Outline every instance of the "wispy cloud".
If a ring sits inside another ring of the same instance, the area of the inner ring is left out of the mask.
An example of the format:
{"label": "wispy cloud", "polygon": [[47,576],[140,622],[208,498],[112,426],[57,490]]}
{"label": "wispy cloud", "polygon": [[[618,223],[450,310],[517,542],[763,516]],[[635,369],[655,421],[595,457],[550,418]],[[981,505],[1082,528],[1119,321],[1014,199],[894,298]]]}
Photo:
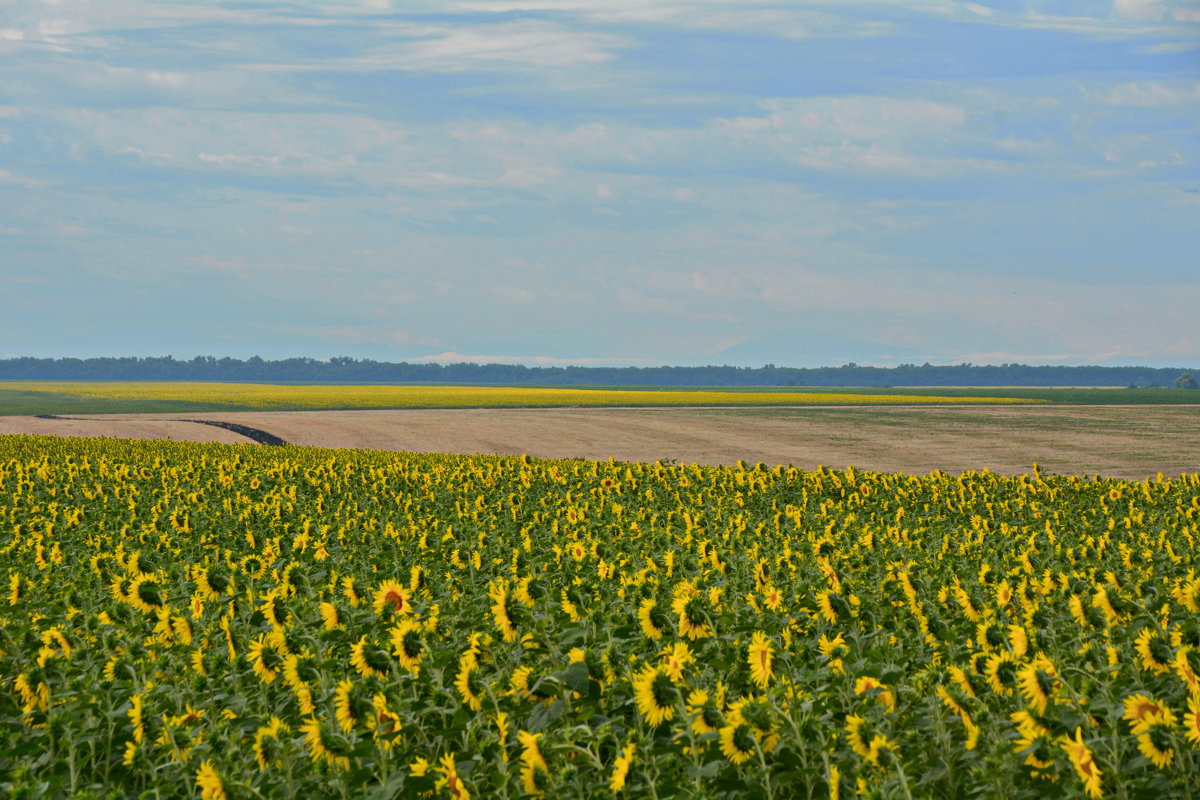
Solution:
{"label": "wispy cloud", "polygon": [[5,209],[0,275],[39,278],[0,296],[0,316],[48,353],[91,347],[143,352],[151,328],[156,347],[246,355],[351,354],[371,357],[516,363],[801,362],[839,358],[867,363],[920,355],[953,360],[1197,360],[1195,261],[1200,158],[1197,146],[1196,3],[1183,0],[960,2],[956,0],[456,0],[155,3],[138,0],[62,3],[9,0],[0,23],[0,206]]}

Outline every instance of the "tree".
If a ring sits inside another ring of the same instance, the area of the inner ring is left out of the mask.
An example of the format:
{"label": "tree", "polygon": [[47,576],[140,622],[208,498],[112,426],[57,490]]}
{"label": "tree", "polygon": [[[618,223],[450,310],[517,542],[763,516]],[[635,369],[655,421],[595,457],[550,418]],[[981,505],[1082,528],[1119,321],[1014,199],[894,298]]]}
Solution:
{"label": "tree", "polygon": [[1190,372],[1185,371],[1177,377],[1174,383],[1174,388],[1183,389],[1196,389],[1200,387],[1195,376]]}

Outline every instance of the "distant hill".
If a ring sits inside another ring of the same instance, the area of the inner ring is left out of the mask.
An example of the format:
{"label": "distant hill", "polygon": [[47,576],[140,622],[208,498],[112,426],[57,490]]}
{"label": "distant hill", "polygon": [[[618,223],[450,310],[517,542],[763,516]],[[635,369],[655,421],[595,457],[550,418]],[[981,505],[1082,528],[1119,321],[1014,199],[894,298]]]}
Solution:
{"label": "distant hill", "polygon": [[398,363],[339,357],[324,361],[308,358],[266,360],[256,357],[245,360],[199,356],[186,361],[170,357],[135,357],[42,359],[27,357],[0,360],[0,380],[107,380],[429,384],[485,384],[519,386],[821,386],[825,387],[916,386],[1108,386],[1171,387],[1184,371],[1200,372],[1183,368],[1076,366],[1033,366],[1020,364],[943,366],[903,364],[895,367],[869,367],[852,363],[836,367],[794,368],[767,365],[756,368],[726,366],[662,367],[527,367],[522,365]]}

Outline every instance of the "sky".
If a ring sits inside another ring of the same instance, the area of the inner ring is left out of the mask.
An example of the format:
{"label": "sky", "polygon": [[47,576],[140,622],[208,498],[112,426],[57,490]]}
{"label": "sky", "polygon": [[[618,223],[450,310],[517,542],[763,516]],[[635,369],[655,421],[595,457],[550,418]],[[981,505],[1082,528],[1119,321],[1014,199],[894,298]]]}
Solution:
{"label": "sky", "polygon": [[1200,367],[1200,0],[296,0],[288,1],[0,0],[0,357],[204,355],[545,364],[802,366],[920,363],[1129,364]]}

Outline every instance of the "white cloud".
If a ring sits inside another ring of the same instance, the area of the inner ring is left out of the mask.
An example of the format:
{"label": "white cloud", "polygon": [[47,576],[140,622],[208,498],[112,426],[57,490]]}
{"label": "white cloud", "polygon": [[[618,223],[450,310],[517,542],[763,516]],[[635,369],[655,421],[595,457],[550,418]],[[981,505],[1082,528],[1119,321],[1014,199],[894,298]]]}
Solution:
{"label": "white cloud", "polygon": [[967,160],[931,151],[931,144],[951,140],[959,136],[967,117],[965,108],[927,100],[868,96],[849,96],[838,98],[821,97],[763,101],[764,116],[715,120],[713,130],[727,137],[736,146],[756,145],[768,149],[772,157],[815,169],[926,174],[962,168]]}
{"label": "white cloud", "polygon": [[1187,22],[1200,22],[1200,10],[1194,0],[1113,0],[1113,16],[1137,20]]}
{"label": "white cloud", "polygon": [[1152,107],[1171,105],[1186,102],[1200,100],[1200,83],[1187,87],[1173,88],[1162,83],[1150,82],[1129,82],[1117,85],[1102,96],[1103,102],[1119,106]]}
{"label": "white cloud", "polygon": [[0,185],[5,184],[15,184],[30,189],[42,188],[51,184],[47,181],[34,179],[28,177],[15,174],[9,171],[0,169]]}

